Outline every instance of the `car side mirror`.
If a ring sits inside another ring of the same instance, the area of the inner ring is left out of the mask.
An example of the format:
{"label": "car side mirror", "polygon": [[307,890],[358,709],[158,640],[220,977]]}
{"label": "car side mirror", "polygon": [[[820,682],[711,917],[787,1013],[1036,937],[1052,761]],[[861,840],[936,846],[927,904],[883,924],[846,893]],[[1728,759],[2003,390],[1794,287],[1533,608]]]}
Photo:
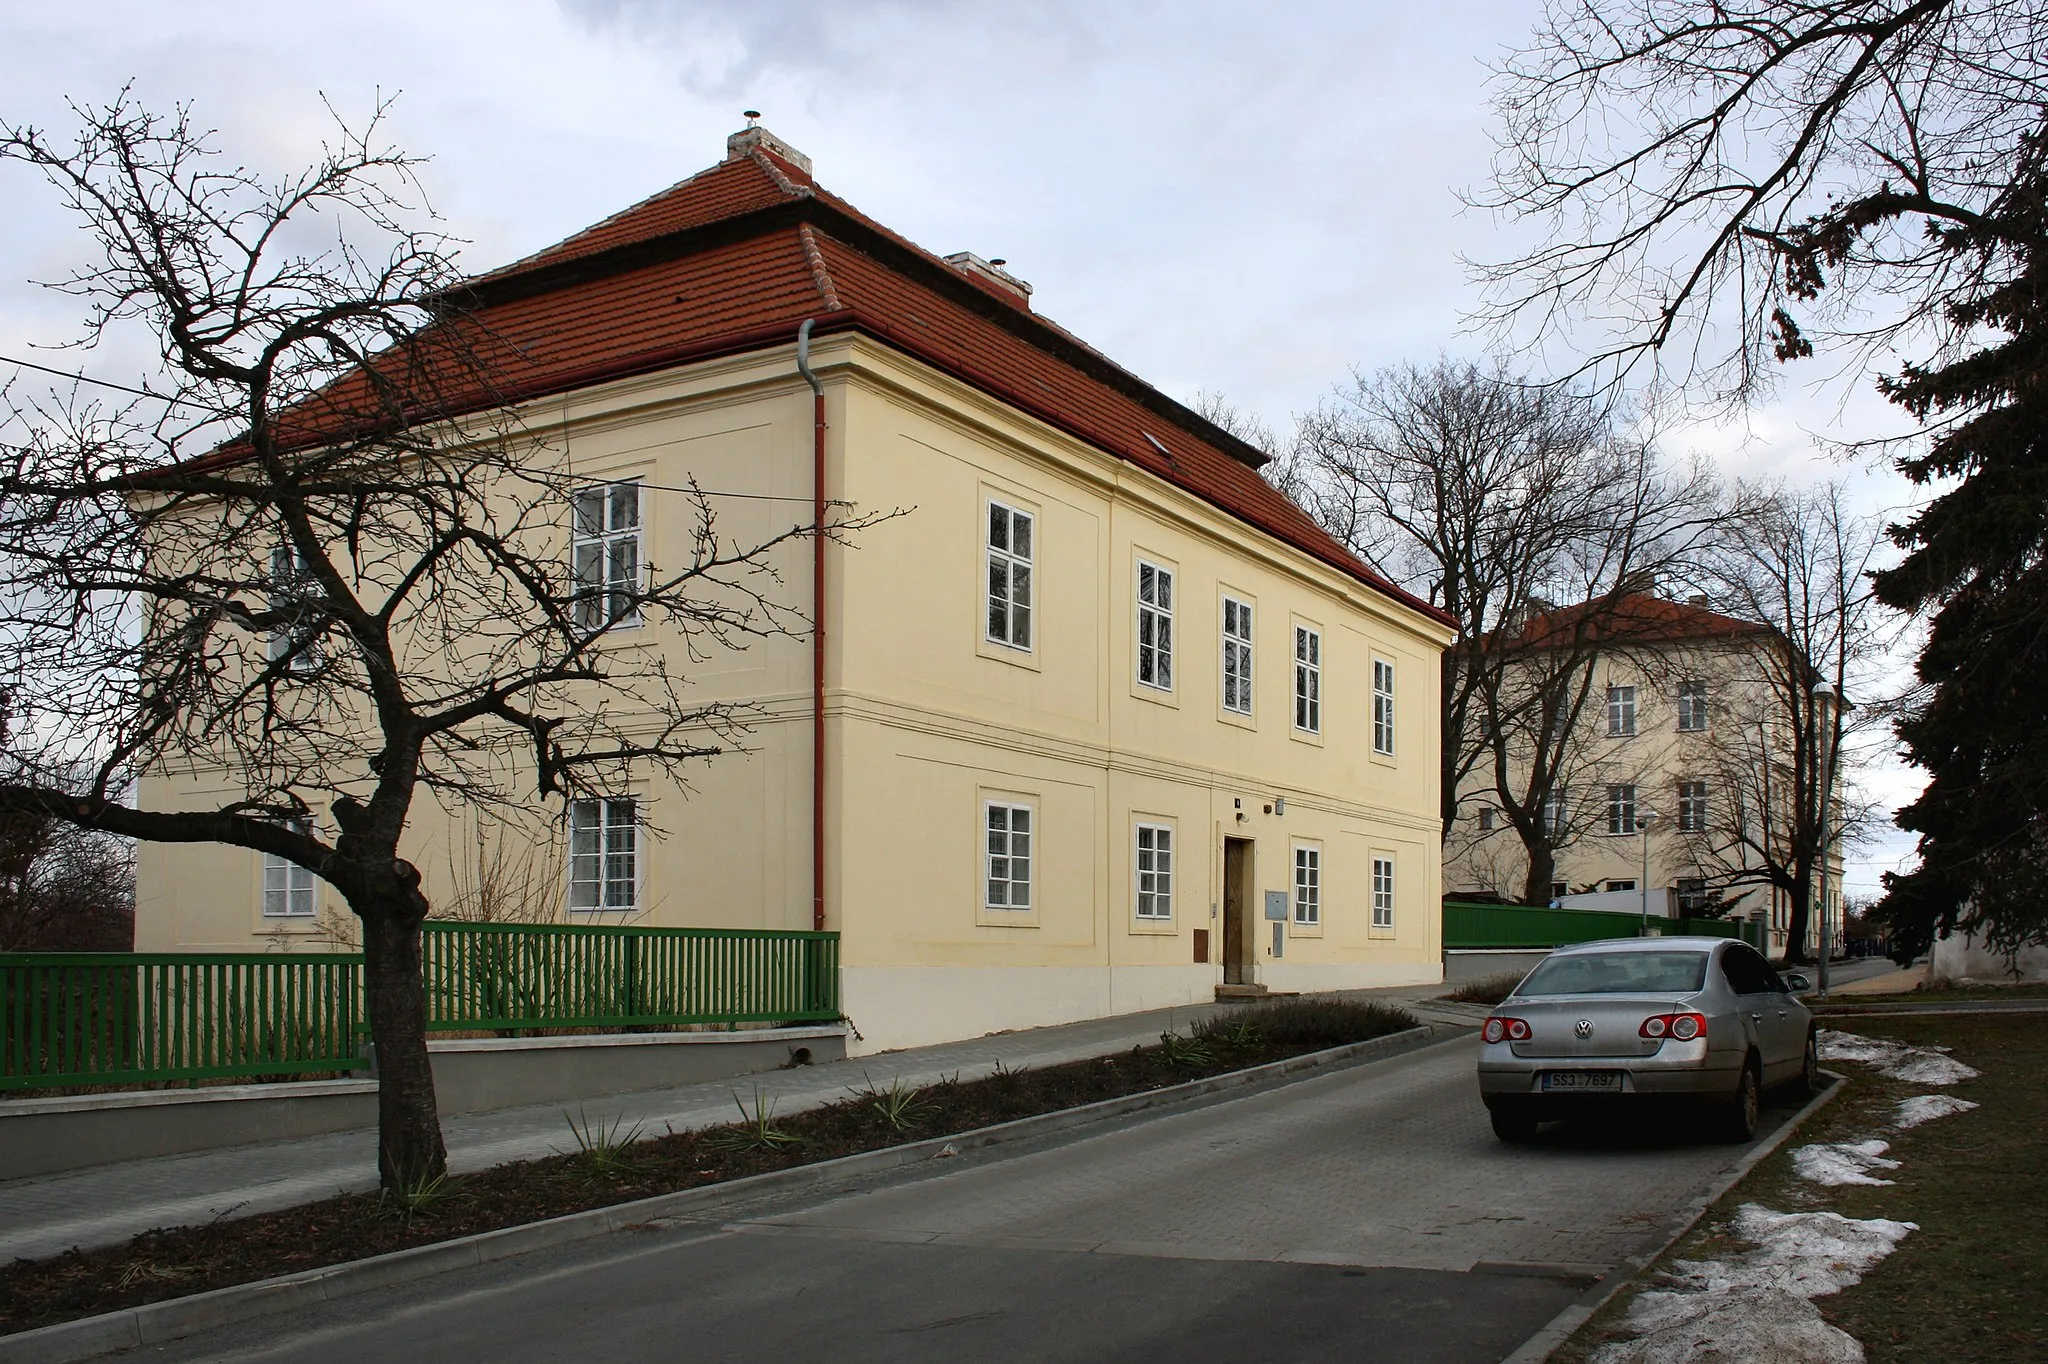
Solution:
{"label": "car side mirror", "polygon": [[1811,989],[1811,982],[1808,977],[1801,973],[1791,973],[1785,977],[1786,985],[1794,992],[1803,992]]}

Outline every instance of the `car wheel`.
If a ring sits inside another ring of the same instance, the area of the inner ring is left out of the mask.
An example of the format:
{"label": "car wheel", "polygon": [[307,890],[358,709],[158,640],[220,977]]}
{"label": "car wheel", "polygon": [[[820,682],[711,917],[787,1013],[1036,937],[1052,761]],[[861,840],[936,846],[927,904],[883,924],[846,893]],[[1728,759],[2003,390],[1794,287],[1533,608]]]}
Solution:
{"label": "car wheel", "polygon": [[1820,1083],[1816,1036],[1811,1030],[1806,1038],[1802,1067],[1796,1086],[1799,1097],[1810,1098],[1819,1093]]}
{"label": "car wheel", "polygon": [[1539,1123],[1534,1113],[1521,1104],[1504,1105],[1489,1108],[1493,1131],[1498,1139],[1504,1142],[1517,1144],[1529,1141],[1535,1136]]}
{"label": "car wheel", "polygon": [[1723,1114],[1723,1130],[1725,1139],[1731,1142],[1747,1142],[1753,1138],[1759,1125],[1761,1108],[1761,1086],[1754,1058],[1749,1058],[1743,1066],[1735,1093]]}

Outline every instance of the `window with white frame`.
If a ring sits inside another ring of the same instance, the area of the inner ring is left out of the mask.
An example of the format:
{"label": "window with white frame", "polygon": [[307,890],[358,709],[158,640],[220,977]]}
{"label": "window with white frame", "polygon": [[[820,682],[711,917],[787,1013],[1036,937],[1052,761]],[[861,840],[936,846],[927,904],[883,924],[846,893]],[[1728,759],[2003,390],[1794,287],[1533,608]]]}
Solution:
{"label": "window with white frame", "polygon": [[638,802],[632,798],[609,797],[571,800],[569,810],[570,856],[570,910],[581,912],[630,912],[639,909],[639,829]]}
{"label": "window with white frame", "polygon": [[1032,649],[1033,578],[1035,518],[1031,513],[993,501],[988,504],[986,552],[988,585],[987,639],[1020,650]]}
{"label": "window with white frame", "polygon": [[289,546],[278,546],[271,551],[269,575],[269,608],[273,614],[285,618],[271,627],[267,637],[267,658],[273,662],[283,661],[287,671],[298,674],[317,670],[322,656],[312,611],[307,604],[317,588],[306,559]]}
{"label": "window with white frame", "polygon": [[1395,671],[1393,663],[1376,658],[1373,662],[1373,749],[1376,754],[1393,755],[1395,748]]}
{"label": "window with white frame", "polygon": [[1709,897],[1705,877],[1679,877],[1675,884],[1680,911],[1684,915],[1694,915],[1703,914],[1709,906]]}
{"label": "window with white frame", "polygon": [[1392,858],[1374,857],[1372,861],[1371,894],[1371,926],[1375,929],[1385,930],[1394,928],[1395,877],[1394,864]]}
{"label": "window with white frame", "polygon": [[[273,918],[311,918],[316,912],[318,879],[312,871],[284,857],[265,852],[262,856],[263,874],[263,916]],[[303,821],[294,821],[291,826],[295,832],[310,834],[311,826]]]}
{"label": "window with white frame", "polygon": [[1170,570],[1141,560],[1138,565],[1137,582],[1137,679],[1141,684],[1169,691],[1173,688],[1173,574]]}
{"label": "window with white frame", "polygon": [[1173,831],[1169,826],[1142,822],[1137,824],[1135,833],[1136,917],[1150,921],[1164,921],[1172,918],[1173,874]]}
{"label": "window with white frame", "polygon": [[1310,846],[1296,845],[1294,850],[1293,901],[1293,922],[1299,926],[1307,927],[1320,925],[1321,849]]}
{"label": "window with white frame", "polygon": [[1700,732],[1708,730],[1708,694],[1707,683],[1703,678],[1680,681],[1678,688],[1678,708],[1677,729],[1683,732]]}
{"label": "window with white frame", "polygon": [[1560,785],[1552,789],[1544,799],[1542,809],[1542,821],[1552,839],[1562,838],[1569,831],[1569,792],[1566,786]]}
{"label": "window with white frame", "polygon": [[1604,882],[1604,890],[1608,893],[1633,891],[1637,889],[1637,883],[1634,878],[1627,879],[1611,879]]}
{"label": "window with white frame", "polygon": [[1252,713],[1253,679],[1253,607],[1248,603],[1226,597],[1223,602],[1222,647],[1223,703],[1225,709],[1248,716]]}
{"label": "window with white frame", "polygon": [[1617,836],[1637,833],[1636,812],[1636,789],[1634,785],[1608,785],[1608,832]]}
{"label": "window with white frame", "polygon": [[1320,681],[1321,677],[1320,632],[1311,628],[1297,625],[1294,630],[1294,724],[1296,729],[1309,733],[1320,733]]}
{"label": "window with white frame", "polygon": [[1029,805],[990,801],[985,806],[986,844],[984,902],[987,908],[999,910],[1029,910],[1032,904],[1032,879],[1034,810]]}
{"label": "window with white frame", "polygon": [[1622,737],[1633,736],[1636,731],[1636,688],[1631,686],[1609,686],[1607,690],[1607,705],[1608,733],[1610,737]]}
{"label": "window with white frame", "polygon": [[1681,832],[1701,832],[1706,829],[1708,818],[1708,784],[1704,781],[1682,781],[1677,783],[1678,827]]}
{"label": "window with white frame", "polygon": [[637,626],[640,618],[633,598],[640,588],[642,519],[639,483],[624,481],[586,487],[573,495],[572,564],[575,583],[574,616],[577,627],[585,631]]}

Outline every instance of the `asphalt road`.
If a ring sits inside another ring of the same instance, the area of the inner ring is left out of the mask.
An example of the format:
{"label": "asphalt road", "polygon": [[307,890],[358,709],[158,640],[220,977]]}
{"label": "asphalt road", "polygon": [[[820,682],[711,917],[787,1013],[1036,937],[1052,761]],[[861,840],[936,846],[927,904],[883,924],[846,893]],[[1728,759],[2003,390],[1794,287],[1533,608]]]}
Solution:
{"label": "asphalt road", "polygon": [[1744,1152],[1661,1126],[1598,1134],[1550,1127],[1536,1144],[1510,1148],[1493,1140],[1471,1079],[1474,1044],[1468,1039],[1381,1063],[776,1200],[723,1208],[715,1216],[470,1270],[165,1347],[150,1358],[291,1361],[731,1360],[735,1364],[895,1361],[1498,1361],[1648,1238]]}

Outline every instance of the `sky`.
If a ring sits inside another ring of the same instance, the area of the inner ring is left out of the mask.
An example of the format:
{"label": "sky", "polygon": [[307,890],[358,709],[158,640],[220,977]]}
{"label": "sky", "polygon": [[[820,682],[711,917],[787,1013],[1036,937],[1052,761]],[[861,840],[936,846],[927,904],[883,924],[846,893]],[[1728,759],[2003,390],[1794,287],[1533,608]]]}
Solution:
{"label": "sky", "polygon": [[[355,122],[386,95],[394,141],[431,159],[424,180],[469,269],[483,270],[536,250],[719,160],[745,109],[812,159],[819,182],[923,246],[999,258],[1036,288],[1033,305],[1169,394],[1219,393],[1281,432],[1351,370],[1483,353],[1465,320],[1479,300],[1464,260],[1505,258],[1525,236],[1460,199],[1490,172],[1489,66],[1526,38],[1536,7],[1527,0],[1230,4],[1159,0],[1002,6],[941,0],[489,0],[89,3],[0,0],[0,120],[65,129],[67,99],[103,103],[128,82],[151,108],[186,102],[238,162],[283,170],[316,154],[333,109]],[[1870,511],[1902,506],[1908,493],[1888,471],[1831,462],[1815,444],[1895,429],[1865,376],[1814,369],[1738,420],[1666,432],[1673,453],[1704,452],[1731,475],[1850,479]],[[61,276],[87,245],[41,184],[18,166],[0,166],[0,356],[76,335],[77,301],[27,282]],[[1867,894],[1911,849],[1903,834],[1883,830],[1852,856],[1848,892]],[[55,362],[132,383],[148,356],[114,350]],[[1918,779],[1887,758],[1865,780],[1884,805],[1910,799]]]}

